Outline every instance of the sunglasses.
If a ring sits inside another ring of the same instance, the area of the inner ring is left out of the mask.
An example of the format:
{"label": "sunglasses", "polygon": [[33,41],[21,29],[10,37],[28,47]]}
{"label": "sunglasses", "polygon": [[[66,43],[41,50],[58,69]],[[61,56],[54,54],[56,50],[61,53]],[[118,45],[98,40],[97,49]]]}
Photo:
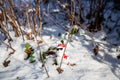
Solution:
{"label": "sunglasses", "polygon": [[63,50],[63,48],[58,48],[55,50],[60,51],[58,50]]}

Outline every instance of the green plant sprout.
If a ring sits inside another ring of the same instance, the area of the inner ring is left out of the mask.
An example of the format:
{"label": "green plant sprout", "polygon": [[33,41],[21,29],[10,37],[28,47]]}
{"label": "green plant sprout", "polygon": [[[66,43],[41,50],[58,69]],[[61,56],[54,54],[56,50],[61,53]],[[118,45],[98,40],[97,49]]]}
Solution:
{"label": "green plant sprout", "polygon": [[34,50],[30,44],[28,43],[26,43],[25,46],[25,51],[24,51],[27,55],[26,61],[28,59],[30,59],[30,63],[32,63],[36,61],[35,58],[34,54]]}

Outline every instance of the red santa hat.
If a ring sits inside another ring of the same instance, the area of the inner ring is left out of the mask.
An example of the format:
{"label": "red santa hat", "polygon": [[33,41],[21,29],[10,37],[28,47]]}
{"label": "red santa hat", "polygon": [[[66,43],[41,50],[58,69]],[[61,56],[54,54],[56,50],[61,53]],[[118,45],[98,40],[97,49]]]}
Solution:
{"label": "red santa hat", "polygon": [[64,44],[58,44],[58,48],[59,47],[65,48],[67,46]]}

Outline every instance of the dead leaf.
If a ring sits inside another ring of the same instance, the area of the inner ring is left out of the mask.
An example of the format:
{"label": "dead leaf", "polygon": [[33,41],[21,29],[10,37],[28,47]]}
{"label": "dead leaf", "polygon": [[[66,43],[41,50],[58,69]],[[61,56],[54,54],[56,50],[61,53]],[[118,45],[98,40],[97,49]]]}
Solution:
{"label": "dead leaf", "polygon": [[37,44],[39,44],[43,43],[43,40],[37,40]]}
{"label": "dead leaf", "polygon": [[6,61],[4,61],[3,65],[5,66],[3,67],[7,67],[10,62],[10,60]]}
{"label": "dead leaf", "polygon": [[30,40],[30,36],[28,35],[26,35],[26,39],[29,40]]}
{"label": "dead leaf", "polygon": [[25,50],[24,52],[29,55],[30,54],[35,50],[31,47],[31,48]]}
{"label": "dead leaf", "polygon": [[93,49],[94,55],[97,55],[99,50],[99,46],[97,44],[96,47]]}
{"label": "dead leaf", "polygon": [[59,74],[63,72],[63,68],[62,70],[59,66],[56,70],[57,70]]}
{"label": "dead leaf", "polygon": [[29,34],[27,34],[26,37],[27,40],[34,40],[34,37]]}
{"label": "dead leaf", "polygon": [[32,53],[31,52],[31,50],[30,49],[26,49],[24,52],[28,54]]}
{"label": "dead leaf", "polygon": [[77,64],[74,63],[70,64],[70,66],[77,66],[75,65]]}

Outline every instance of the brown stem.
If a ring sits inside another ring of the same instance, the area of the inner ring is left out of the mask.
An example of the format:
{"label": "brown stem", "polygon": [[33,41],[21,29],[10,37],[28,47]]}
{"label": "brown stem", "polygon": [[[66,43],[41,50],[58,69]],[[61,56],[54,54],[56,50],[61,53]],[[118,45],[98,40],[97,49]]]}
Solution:
{"label": "brown stem", "polygon": [[11,24],[15,32],[15,36],[18,37],[20,36],[18,28],[18,25],[16,23],[16,18],[13,8],[12,0],[8,0],[8,2],[10,6],[9,5],[12,15],[11,17],[9,12],[9,16],[6,16],[11,20]]}
{"label": "brown stem", "polygon": [[71,34],[69,33],[67,41],[65,45],[66,45],[65,49],[64,48],[63,54],[61,60],[59,68],[60,67],[61,68],[63,61],[65,51],[66,51],[67,45],[71,37]]}
{"label": "brown stem", "polygon": [[23,32],[21,28],[19,20],[18,21],[19,18],[17,16],[16,22],[17,20],[17,25],[19,29],[21,34],[22,34],[22,38],[24,42],[25,41]]}
{"label": "brown stem", "polygon": [[47,76],[48,78],[49,76],[49,74],[44,61],[43,62],[42,52],[40,47],[38,43],[38,46],[40,51],[40,55],[41,61],[46,72]]}
{"label": "brown stem", "polygon": [[14,51],[16,50],[14,49],[13,49],[11,45],[6,44],[5,42],[0,39],[0,42],[4,44],[8,47]]}
{"label": "brown stem", "polygon": [[36,5],[36,13],[40,22],[40,23],[39,27],[37,31],[37,35],[41,36],[39,35],[42,28],[42,17],[40,4],[40,0],[36,0],[37,4]]}
{"label": "brown stem", "polygon": [[28,5],[27,7],[26,15],[28,26],[28,28],[31,29],[29,17],[28,10]]}
{"label": "brown stem", "polygon": [[[7,37],[9,41],[12,41],[12,39],[9,33],[7,21],[6,16],[6,12],[4,6],[1,6],[2,12],[2,14],[0,14],[0,23],[1,29],[0,29]],[[5,26],[7,27],[3,27],[3,24]],[[3,23],[4,20],[5,24],[5,25]]]}

